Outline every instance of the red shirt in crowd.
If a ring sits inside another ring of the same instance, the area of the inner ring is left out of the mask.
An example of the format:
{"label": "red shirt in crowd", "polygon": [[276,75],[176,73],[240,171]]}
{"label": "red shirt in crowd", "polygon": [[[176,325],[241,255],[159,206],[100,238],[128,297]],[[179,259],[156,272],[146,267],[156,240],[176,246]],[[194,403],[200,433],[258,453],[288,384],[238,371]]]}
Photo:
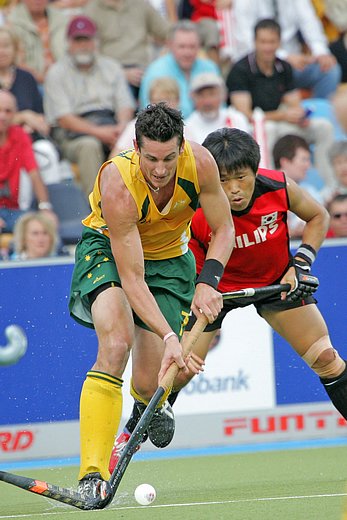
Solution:
{"label": "red shirt in crowd", "polygon": [[29,173],[33,170],[37,169],[37,165],[32,147],[32,143],[29,137],[21,127],[17,126],[11,126],[8,131],[8,137],[3,146],[0,146],[0,207],[14,209],[18,209],[18,200],[20,175],[21,169]]}
{"label": "red shirt in crowd", "polygon": [[191,17],[191,20],[196,22],[203,18],[208,18],[217,19],[217,15],[215,7],[215,1],[213,0],[209,2],[204,2],[200,0],[190,0],[190,4],[193,9]]}

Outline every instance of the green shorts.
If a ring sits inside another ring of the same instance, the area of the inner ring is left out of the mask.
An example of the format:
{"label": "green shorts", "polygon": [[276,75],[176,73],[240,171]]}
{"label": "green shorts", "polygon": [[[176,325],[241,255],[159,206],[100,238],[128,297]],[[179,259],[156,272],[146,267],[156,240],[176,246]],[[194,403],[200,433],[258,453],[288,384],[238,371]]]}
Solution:
{"label": "green shorts", "polygon": [[[74,269],[72,279],[69,305],[70,315],[78,322],[88,327],[94,328],[92,318],[90,300],[88,295],[101,286],[112,283],[116,286],[122,287],[116,264],[113,257],[109,238],[94,230],[87,228],[83,231],[82,238],[76,248]],[[181,337],[189,316],[191,302],[194,294],[195,288],[196,267],[193,253],[189,249],[186,254],[174,258],[154,261],[150,260],[145,260],[145,280],[162,313],[174,331]],[[134,312],[134,320],[137,325],[148,330],[149,329]]]}

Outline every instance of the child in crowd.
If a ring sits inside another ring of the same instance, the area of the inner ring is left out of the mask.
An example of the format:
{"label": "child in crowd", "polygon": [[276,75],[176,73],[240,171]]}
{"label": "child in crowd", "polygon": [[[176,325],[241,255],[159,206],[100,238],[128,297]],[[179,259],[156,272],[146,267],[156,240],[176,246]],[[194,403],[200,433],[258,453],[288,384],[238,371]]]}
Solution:
{"label": "child in crowd", "polygon": [[332,164],[336,182],[336,186],[331,189],[324,189],[324,198],[329,201],[330,198],[336,194],[347,194],[347,141],[341,141],[336,141],[332,146],[329,153],[329,157]]}

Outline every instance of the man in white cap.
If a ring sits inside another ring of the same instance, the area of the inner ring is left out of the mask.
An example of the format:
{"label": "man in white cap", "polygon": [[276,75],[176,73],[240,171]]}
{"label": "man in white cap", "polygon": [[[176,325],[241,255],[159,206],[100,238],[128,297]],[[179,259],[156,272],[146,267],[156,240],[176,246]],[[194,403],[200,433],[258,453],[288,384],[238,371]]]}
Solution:
{"label": "man in white cap", "polygon": [[245,115],[233,108],[225,106],[226,94],[226,87],[223,78],[211,72],[207,72],[197,75],[192,79],[190,89],[195,108],[192,114],[186,119],[186,129],[188,130],[190,138],[201,144],[209,133],[223,127],[234,127],[250,133],[250,125]]}

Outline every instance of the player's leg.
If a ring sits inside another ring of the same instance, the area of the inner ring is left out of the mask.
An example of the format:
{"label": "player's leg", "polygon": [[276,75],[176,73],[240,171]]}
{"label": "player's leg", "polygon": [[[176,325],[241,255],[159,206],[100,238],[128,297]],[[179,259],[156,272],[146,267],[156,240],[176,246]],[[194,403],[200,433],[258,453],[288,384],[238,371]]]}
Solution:
{"label": "player's leg", "polygon": [[[201,334],[192,351],[192,355],[188,366],[192,363],[199,372],[203,370],[202,362],[204,362],[209,351],[215,340],[220,331],[221,330],[217,329],[212,331],[208,331]],[[176,401],[178,396],[181,389],[185,387],[196,374],[191,370],[187,373],[179,372],[174,381],[172,389],[170,394],[168,397],[168,401],[172,407]],[[194,355],[198,356],[196,362],[194,362]],[[190,333],[188,331],[184,333],[184,337]]]}
{"label": "player's leg", "polygon": [[[172,409],[171,408],[175,402],[181,389],[188,383],[195,374],[190,370],[188,374],[180,372],[176,378],[171,392],[167,398],[170,408],[165,403],[163,408],[160,411],[167,415],[169,421],[165,421],[163,426],[161,420],[159,424],[160,433],[159,440],[157,437],[155,425],[151,424],[153,428],[153,434],[151,435],[155,445],[161,442],[159,447],[163,447],[171,441],[174,433],[174,425],[171,420]],[[144,408],[135,400],[131,414],[123,430],[115,440],[109,465],[109,471],[112,473],[126,444],[139,421]],[[203,332],[194,347],[193,351],[198,355],[200,359],[204,360],[211,344],[218,331]],[[139,367],[143,367],[142,357],[141,353],[135,354],[135,348],[132,354],[133,358],[137,356],[137,362]],[[142,379],[146,383],[146,374],[141,371],[139,383]],[[149,338],[149,350],[153,347],[152,334]],[[143,439],[143,443],[148,438],[147,432]],[[164,428],[164,436],[162,431]]]}
{"label": "player's leg", "polygon": [[[136,340],[132,355],[133,368],[131,392],[136,401],[137,408],[142,413],[158,386],[158,375],[165,347],[164,342],[147,329],[147,328],[136,315],[135,320],[136,326]],[[155,289],[153,293],[159,307],[169,323],[173,331],[181,338],[185,325],[188,320],[190,299],[186,298],[184,289],[185,283],[178,284],[176,293],[169,292],[165,288]],[[174,432],[174,415],[167,398],[170,393],[171,388],[163,396],[148,428],[148,434],[151,441],[156,447],[165,447],[171,442]]]}
{"label": "player's leg", "polygon": [[[123,430],[118,436],[114,438],[114,443],[109,463],[109,471],[112,473],[119,460],[121,454],[147,405],[158,386],[158,374],[165,345],[161,338],[152,332],[136,325],[136,330],[134,347],[132,351],[132,369],[131,392],[134,399],[134,403],[132,413]],[[160,402],[160,406],[154,414],[147,432],[143,438],[143,443],[148,437],[148,433],[153,444],[158,447],[164,447],[171,442],[174,432],[175,425],[173,413],[169,404],[166,400],[167,394],[164,399]]]}
{"label": "player's leg", "polygon": [[[202,333],[196,342],[193,348],[193,355],[197,356],[199,360],[196,365],[199,369],[200,365],[200,360],[204,362],[214,340],[216,336],[220,331],[220,329],[217,325],[217,328],[213,330],[208,330]],[[180,371],[176,377],[174,381],[172,390],[170,395],[168,399],[171,404],[175,401],[180,390],[188,384],[195,374],[192,370],[188,370],[190,371],[187,373]],[[189,329],[184,333],[183,342],[185,337],[189,335],[189,331],[191,327],[189,325]],[[173,401],[172,396],[175,396]]]}
{"label": "player's leg", "polygon": [[314,303],[304,306],[290,309],[279,312],[262,311],[262,315],[274,330],[276,330],[296,351],[320,378],[320,380],[334,405],[344,418],[347,419],[347,374],[346,363],[332,346],[326,324],[320,312]]}
{"label": "player's leg", "polygon": [[[195,259],[190,251],[181,257],[167,260],[152,262],[148,261],[146,265],[146,281],[161,311],[176,334],[181,337],[189,315],[190,307],[194,292],[195,266]],[[132,394],[136,401],[132,414],[123,432],[116,438],[110,461],[109,469],[112,472],[119,459],[120,454],[136,425],[142,413],[158,386],[158,374],[165,346],[162,340],[156,337],[139,318],[135,315],[136,333],[136,340],[132,355],[133,367]],[[155,413],[148,429],[149,436],[153,444],[159,447],[164,447],[171,441],[174,430],[174,420],[173,413],[167,400],[168,392],[159,404],[158,409]]]}
{"label": "player's leg", "polygon": [[[155,392],[158,386],[158,375],[165,346],[164,342],[157,336],[150,331],[137,327],[135,346],[132,356],[132,376],[131,393],[135,400],[135,405],[140,415],[141,416],[152,396]],[[174,415],[170,405],[167,399],[169,392],[167,392],[160,401],[147,430],[148,437],[155,446],[162,448],[167,446],[171,441],[173,437],[175,429]]]}
{"label": "player's leg", "polygon": [[71,315],[80,323],[95,328],[98,338],[98,352],[96,362],[88,373],[82,388],[80,403],[80,414],[81,462],[79,476],[80,481],[79,490],[89,496],[102,495],[105,487],[105,480],[109,479],[108,462],[112,447],[114,434],[118,426],[121,414],[122,398],[122,375],[134,338],[134,325],[131,308],[120,285],[118,273],[113,259],[109,240],[98,232],[86,228],[76,250],[76,260],[72,280],[69,307]]}
{"label": "player's leg", "polygon": [[79,490],[89,494],[97,491],[100,486],[99,479],[109,480],[108,464],[113,444],[113,440],[119,425],[122,409],[122,375],[128,359],[131,346],[133,342],[133,323],[131,310],[126,298],[122,289],[118,287],[109,287],[97,295],[91,307],[93,320],[99,343],[96,362],[88,373],[82,388],[80,403],[80,413],[81,459],[79,477],[80,482]]}

